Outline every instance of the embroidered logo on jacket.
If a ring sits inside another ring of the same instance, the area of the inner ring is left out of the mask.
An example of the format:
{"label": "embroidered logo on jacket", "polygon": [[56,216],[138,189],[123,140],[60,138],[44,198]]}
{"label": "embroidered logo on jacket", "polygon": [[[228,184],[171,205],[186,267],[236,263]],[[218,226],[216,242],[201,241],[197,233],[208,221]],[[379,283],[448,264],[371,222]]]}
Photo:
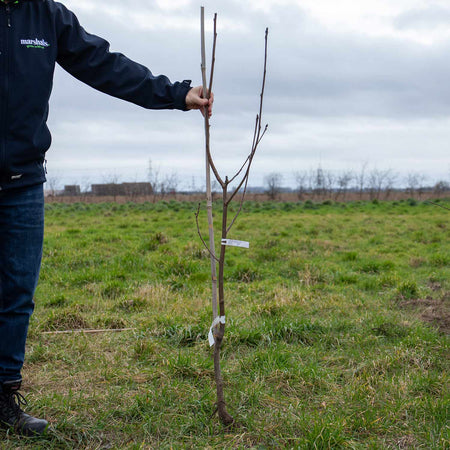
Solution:
{"label": "embroidered logo on jacket", "polygon": [[45,40],[33,39],[21,39],[20,43],[28,48],[32,48],[45,49],[45,48],[51,46]]}

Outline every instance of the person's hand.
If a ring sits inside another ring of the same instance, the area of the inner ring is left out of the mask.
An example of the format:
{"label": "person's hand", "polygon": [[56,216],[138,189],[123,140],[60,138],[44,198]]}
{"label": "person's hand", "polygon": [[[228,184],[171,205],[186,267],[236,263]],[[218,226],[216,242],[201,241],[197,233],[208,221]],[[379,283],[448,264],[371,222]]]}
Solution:
{"label": "person's hand", "polygon": [[209,100],[204,98],[203,97],[203,86],[198,86],[190,89],[187,94],[185,100],[186,105],[189,110],[194,109],[199,109],[204,116],[205,107],[208,107],[208,117],[211,117],[212,113],[212,108],[214,100],[214,96],[212,92]]}

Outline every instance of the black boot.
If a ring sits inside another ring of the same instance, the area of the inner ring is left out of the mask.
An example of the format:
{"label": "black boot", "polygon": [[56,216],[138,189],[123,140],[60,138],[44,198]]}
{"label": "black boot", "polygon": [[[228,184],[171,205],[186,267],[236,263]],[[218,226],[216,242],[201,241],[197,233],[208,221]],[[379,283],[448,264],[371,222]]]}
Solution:
{"label": "black boot", "polygon": [[47,428],[48,422],[42,419],[35,418],[23,412],[20,406],[25,406],[27,403],[24,397],[19,392],[21,385],[21,380],[4,382],[1,387],[2,391],[0,394],[0,425],[4,428],[13,428],[17,433],[28,436],[42,435]]}

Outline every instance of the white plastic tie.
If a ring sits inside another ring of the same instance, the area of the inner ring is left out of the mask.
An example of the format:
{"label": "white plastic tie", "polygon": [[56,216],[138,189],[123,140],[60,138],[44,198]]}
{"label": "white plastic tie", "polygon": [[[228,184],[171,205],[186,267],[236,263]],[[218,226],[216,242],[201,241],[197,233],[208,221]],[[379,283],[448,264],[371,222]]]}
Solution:
{"label": "white plastic tie", "polygon": [[208,338],[210,346],[213,346],[215,342],[213,331],[214,327],[220,323],[225,324],[225,316],[217,316],[213,321],[208,334]]}

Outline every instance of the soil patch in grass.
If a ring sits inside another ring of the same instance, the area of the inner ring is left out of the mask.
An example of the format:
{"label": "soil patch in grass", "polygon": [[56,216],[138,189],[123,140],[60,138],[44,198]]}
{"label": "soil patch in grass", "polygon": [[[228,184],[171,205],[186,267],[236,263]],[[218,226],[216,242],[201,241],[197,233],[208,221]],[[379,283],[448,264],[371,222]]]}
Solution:
{"label": "soil patch in grass", "polygon": [[417,309],[420,315],[420,319],[437,327],[439,331],[445,334],[450,334],[450,292],[446,292],[442,298],[436,299],[429,297],[422,299],[411,299],[405,300],[399,303],[400,308],[406,308]]}

